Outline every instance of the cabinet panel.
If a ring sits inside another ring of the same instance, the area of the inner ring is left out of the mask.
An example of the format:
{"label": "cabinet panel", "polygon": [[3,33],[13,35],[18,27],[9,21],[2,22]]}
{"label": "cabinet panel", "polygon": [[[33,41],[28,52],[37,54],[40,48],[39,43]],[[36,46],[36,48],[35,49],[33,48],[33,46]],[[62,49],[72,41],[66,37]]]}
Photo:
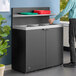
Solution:
{"label": "cabinet panel", "polygon": [[44,68],[45,66],[45,32],[42,30],[31,30],[33,31],[29,30],[31,31],[26,31],[26,72],[33,71],[39,69],[37,70]]}
{"label": "cabinet panel", "polygon": [[25,56],[26,48],[25,50],[26,46],[25,44],[26,40],[25,42],[26,37],[25,39],[26,35],[25,37],[25,31],[22,30],[12,29],[12,69],[25,73],[25,67],[26,69],[25,64]]}
{"label": "cabinet panel", "polygon": [[47,30],[46,35],[47,39],[46,37],[46,44],[47,42],[46,46],[48,47],[46,47],[47,53],[46,51],[47,55],[47,67],[58,65],[62,64],[63,62],[63,50],[62,52],[63,48],[63,31],[62,27],[60,28],[55,28]]}

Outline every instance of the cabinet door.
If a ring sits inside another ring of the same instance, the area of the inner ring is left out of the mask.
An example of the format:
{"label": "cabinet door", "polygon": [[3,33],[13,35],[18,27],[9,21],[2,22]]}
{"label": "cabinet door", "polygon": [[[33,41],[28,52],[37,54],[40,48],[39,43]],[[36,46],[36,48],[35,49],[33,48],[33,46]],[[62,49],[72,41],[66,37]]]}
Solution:
{"label": "cabinet door", "polygon": [[29,30],[27,31],[26,32],[26,72],[34,71],[37,70],[41,69],[45,67],[45,32],[42,30]]}
{"label": "cabinet door", "polygon": [[61,26],[60,28],[56,28],[48,29],[46,33],[46,39],[47,45],[46,43],[47,48],[46,46],[47,52],[46,51],[47,54],[47,67],[49,67],[59,65],[63,63],[63,30]]}

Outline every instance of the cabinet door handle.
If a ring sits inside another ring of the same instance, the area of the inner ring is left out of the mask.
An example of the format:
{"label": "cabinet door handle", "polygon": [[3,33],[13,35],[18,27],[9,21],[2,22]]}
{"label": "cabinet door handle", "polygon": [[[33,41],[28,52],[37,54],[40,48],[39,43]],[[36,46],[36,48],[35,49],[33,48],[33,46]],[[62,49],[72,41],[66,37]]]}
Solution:
{"label": "cabinet door handle", "polygon": [[41,29],[44,30],[50,30],[48,29]]}
{"label": "cabinet door handle", "polygon": [[41,30],[45,30],[47,29],[43,29]]}

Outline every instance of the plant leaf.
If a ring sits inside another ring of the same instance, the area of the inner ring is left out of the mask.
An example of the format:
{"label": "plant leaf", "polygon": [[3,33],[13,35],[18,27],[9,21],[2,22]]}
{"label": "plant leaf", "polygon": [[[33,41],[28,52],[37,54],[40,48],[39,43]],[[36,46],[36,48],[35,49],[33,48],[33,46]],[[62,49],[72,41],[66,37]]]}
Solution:
{"label": "plant leaf", "polygon": [[7,33],[2,33],[4,34],[0,34],[0,36],[5,37],[9,36],[8,35]]}
{"label": "plant leaf", "polygon": [[0,51],[1,51],[9,47],[7,42],[9,41],[7,40],[3,41],[5,42],[0,46]]}
{"label": "plant leaf", "polygon": [[8,36],[10,34],[10,30],[11,30],[10,26],[6,25],[4,26],[3,27],[3,32],[7,33]]}
{"label": "plant leaf", "polygon": [[3,55],[4,54],[0,49],[0,55]]}

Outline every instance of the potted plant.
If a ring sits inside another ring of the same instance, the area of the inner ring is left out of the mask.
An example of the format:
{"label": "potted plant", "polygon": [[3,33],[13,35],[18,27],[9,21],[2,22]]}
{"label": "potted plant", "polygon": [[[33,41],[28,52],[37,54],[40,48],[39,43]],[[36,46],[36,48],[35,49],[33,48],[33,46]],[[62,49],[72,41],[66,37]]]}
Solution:
{"label": "potted plant", "polygon": [[[0,59],[5,55],[7,55],[7,48],[9,48],[10,47],[8,43],[9,42],[9,38],[8,40],[7,37],[10,33],[11,28],[10,27],[9,25],[4,25],[4,23],[7,23],[6,18],[3,18],[1,14],[0,16]],[[5,65],[4,64],[0,64],[0,76],[3,76],[4,74]]]}

